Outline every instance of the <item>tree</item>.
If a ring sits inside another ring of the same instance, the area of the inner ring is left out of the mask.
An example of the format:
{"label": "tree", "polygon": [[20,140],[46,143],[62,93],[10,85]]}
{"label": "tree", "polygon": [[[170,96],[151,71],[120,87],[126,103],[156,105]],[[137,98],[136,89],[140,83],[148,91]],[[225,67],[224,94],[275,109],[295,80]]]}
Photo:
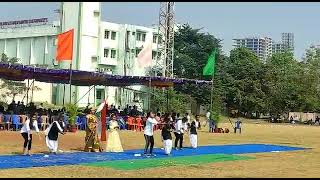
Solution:
{"label": "tree", "polygon": [[[26,92],[28,88],[24,82],[15,81],[3,79],[1,79],[2,81],[0,87],[2,90],[1,98],[5,100],[7,96],[8,97],[12,97],[13,100],[17,95],[18,95],[22,94]],[[0,62],[2,63],[19,64],[19,59],[15,57],[11,58],[10,58],[5,54],[3,53],[1,56]],[[32,86],[33,90],[36,91],[41,90],[40,88],[36,86]]]}
{"label": "tree", "polygon": [[[221,109],[223,103],[220,103],[223,101],[221,93],[223,95],[220,73],[220,66],[222,62],[225,57],[221,53],[221,40],[217,39],[213,35],[207,34],[200,32],[201,29],[195,29],[191,28],[188,24],[183,24],[178,30],[175,34],[175,39],[174,50],[175,54],[173,67],[174,75],[179,78],[200,79],[211,80],[211,77],[203,77],[202,74],[203,69],[207,62],[209,56],[214,48],[219,49],[218,54],[216,60],[216,72],[214,78],[214,102],[216,105],[215,109]],[[194,98],[198,104],[205,105],[209,105],[210,103],[211,85],[207,85],[201,86],[193,84],[186,84],[179,86],[175,87],[175,90],[182,93],[187,94]]]}
{"label": "tree", "polygon": [[[4,100],[7,97],[12,97],[13,100],[17,94],[23,94],[27,89],[27,88],[25,84],[26,83],[14,81],[10,80],[2,79],[2,83],[0,86],[2,90],[2,92],[1,96]],[[15,58],[8,58],[6,54],[2,54],[1,57],[0,62],[3,63],[17,64],[19,61],[19,59],[14,57]]]}
{"label": "tree", "polygon": [[301,109],[305,101],[301,94],[308,93],[304,91],[310,88],[301,87],[302,78],[306,78],[306,72],[304,68],[294,59],[293,54],[289,52],[284,53],[280,53],[274,54],[271,58],[267,60],[266,67],[266,78],[265,76],[266,84],[266,88],[265,90],[268,95],[266,98],[266,105],[268,110],[270,114],[277,115],[285,113],[291,111],[296,111],[303,110],[303,108]]}
{"label": "tree", "polygon": [[224,81],[226,85],[226,102],[229,109],[235,109],[240,111],[246,116],[251,117],[252,113],[259,114],[265,106],[264,102],[265,94],[263,90],[264,88],[263,82],[262,80],[264,76],[263,65],[256,55],[251,51],[245,48],[237,48],[232,50],[231,49],[229,61],[226,64],[226,71]]}
{"label": "tree", "polygon": [[[172,88],[167,89],[169,90],[155,89],[154,89],[151,101],[151,110],[155,112],[159,108],[161,112],[168,112],[185,113],[189,108],[191,103],[193,102],[193,99],[189,96],[182,93],[177,92]],[[167,97],[168,99],[168,111],[167,110]]]}

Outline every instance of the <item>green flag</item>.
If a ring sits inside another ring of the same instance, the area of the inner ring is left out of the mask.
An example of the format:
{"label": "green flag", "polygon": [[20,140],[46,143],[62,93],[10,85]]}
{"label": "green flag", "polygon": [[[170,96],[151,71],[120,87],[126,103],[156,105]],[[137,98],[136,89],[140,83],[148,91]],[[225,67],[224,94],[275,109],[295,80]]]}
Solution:
{"label": "green flag", "polygon": [[205,76],[210,75],[214,75],[215,63],[216,53],[216,49],[214,49],[209,57],[206,65],[203,70],[203,75]]}

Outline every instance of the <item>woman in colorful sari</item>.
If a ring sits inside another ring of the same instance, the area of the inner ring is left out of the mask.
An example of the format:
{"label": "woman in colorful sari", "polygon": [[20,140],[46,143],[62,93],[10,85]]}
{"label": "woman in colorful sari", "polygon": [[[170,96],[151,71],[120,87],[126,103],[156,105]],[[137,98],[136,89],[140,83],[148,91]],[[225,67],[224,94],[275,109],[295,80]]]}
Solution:
{"label": "woman in colorful sari", "polygon": [[106,148],[106,152],[123,152],[123,150],[120,139],[119,134],[117,130],[119,129],[119,126],[117,122],[116,117],[113,113],[110,118],[110,126],[109,124],[110,131],[107,142]]}
{"label": "woman in colorful sari", "polygon": [[93,114],[95,114],[95,110],[96,109],[92,108],[90,114],[87,115],[87,124],[85,142],[85,149],[83,149],[87,152],[95,152],[100,151],[101,153],[101,149],[97,132],[98,120],[98,118]]}

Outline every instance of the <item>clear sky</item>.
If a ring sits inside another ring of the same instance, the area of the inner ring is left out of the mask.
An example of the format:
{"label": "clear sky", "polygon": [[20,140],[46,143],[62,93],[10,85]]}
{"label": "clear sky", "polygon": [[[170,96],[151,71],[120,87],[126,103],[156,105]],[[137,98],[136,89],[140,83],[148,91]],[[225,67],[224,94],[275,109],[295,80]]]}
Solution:
{"label": "clear sky", "polygon": [[[316,2],[303,3],[293,2],[284,3],[272,2],[257,2],[255,3],[249,2],[177,2],[175,7],[176,17],[176,21],[181,24],[188,23],[195,28],[203,28],[203,31],[208,32],[223,40],[223,48],[226,53],[232,49],[232,38],[248,36],[269,36],[276,41],[280,41],[282,32],[293,32],[295,36],[295,54],[297,58],[301,58],[306,48],[313,44],[320,44],[320,3]],[[152,26],[152,24],[158,24],[159,2],[102,2],[102,20],[107,21],[147,26]],[[0,2],[0,21],[47,17],[54,20],[57,17],[52,10],[59,8],[59,2],[32,2],[28,3],[16,2]]]}

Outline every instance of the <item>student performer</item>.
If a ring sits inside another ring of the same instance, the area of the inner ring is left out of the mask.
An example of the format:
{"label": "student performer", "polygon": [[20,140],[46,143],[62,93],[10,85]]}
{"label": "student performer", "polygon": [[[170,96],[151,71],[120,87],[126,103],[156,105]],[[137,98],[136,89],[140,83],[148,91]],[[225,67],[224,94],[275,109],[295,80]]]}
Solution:
{"label": "student performer", "polygon": [[183,126],[182,119],[179,118],[179,114],[178,112],[176,121],[175,126],[175,131],[174,133],[176,138],[175,139],[175,149],[178,150],[177,145],[178,147],[178,141],[179,143],[179,150],[182,150],[183,144],[182,146],[183,142],[183,136],[184,130]]}
{"label": "student performer", "polygon": [[192,121],[189,129],[190,129],[189,135],[190,141],[190,145],[191,143],[192,148],[197,148],[197,128],[196,121]]}
{"label": "student performer", "polygon": [[92,108],[90,114],[87,115],[87,124],[85,142],[85,149],[83,149],[87,152],[93,152],[102,151],[102,149],[100,146],[99,140],[97,132],[98,128],[97,129],[98,123],[98,119],[95,115],[96,108]]}
{"label": "student performer", "polygon": [[48,148],[50,153],[56,154],[58,149],[58,137],[59,133],[65,135],[63,127],[64,129],[63,116],[61,112],[58,116],[58,121],[56,120],[54,120],[48,128],[45,133],[46,133],[46,144]]}
{"label": "student performer", "polygon": [[[153,132],[154,126],[155,125],[159,122],[155,119],[155,116],[153,112],[148,112],[147,117],[145,128],[144,130],[145,146],[144,154],[149,157],[150,156],[154,156],[156,155],[152,154],[153,150],[154,142]],[[150,149],[149,153],[147,152],[149,147],[150,145]]]}
{"label": "student performer", "polygon": [[162,129],[161,135],[162,137],[164,149],[166,155],[170,155],[172,148],[172,142],[171,129],[170,122],[167,122],[163,128]]}
{"label": "student performer", "polygon": [[118,131],[119,130],[119,126],[117,122],[115,114],[112,114],[110,118],[110,126],[109,124],[110,131],[107,142],[106,148],[106,152],[123,152],[123,150],[120,139]]}
{"label": "student performer", "polygon": [[31,153],[30,153],[32,145],[32,132],[35,131],[36,131],[38,135],[39,133],[37,118],[37,115],[36,117],[35,113],[31,113],[30,116],[32,120],[29,120],[31,119],[27,117],[26,121],[24,122],[23,126],[20,131],[21,134],[24,139],[23,151],[23,155],[27,155],[31,156]]}

